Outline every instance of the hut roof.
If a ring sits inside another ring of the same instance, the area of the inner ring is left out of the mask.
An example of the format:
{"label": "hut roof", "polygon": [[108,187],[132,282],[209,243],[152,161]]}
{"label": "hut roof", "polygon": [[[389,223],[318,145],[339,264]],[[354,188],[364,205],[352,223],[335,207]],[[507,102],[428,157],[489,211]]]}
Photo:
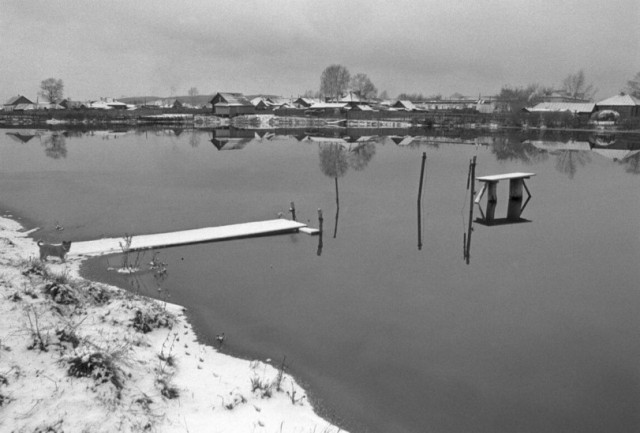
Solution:
{"label": "hut roof", "polygon": [[313,109],[322,109],[339,108],[343,108],[347,106],[347,104],[345,103],[315,103],[308,108]]}
{"label": "hut roof", "polygon": [[596,103],[584,103],[562,102],[543,102],[538,104],[533,107],[525,109],[530,112],[560,112],[569,111],[573,113],[592,113],[595,108]]}
{"label": "hut roof", "polygon": [[359,96],[359,95],[353,92],[348,92],[348,94],[340,99],[340,102],[359,102],[362,100]]}
{"label": "hut roof", "polygon": [[32,104],[34,103],[27,98],[21,95],[18,95],[11,98],[4,103],[4,105],[16,105],[20,103],[21,104]]}
{"label": "hut roof", "polygon": [[398,100],[394,105],[394,107],[399,108],[403,108],[407,110],[415,110],[416,108],[412,101],[406,100]]}
{"label": "hut roof", "polygon": [[640,106],[640,99],[634,97],[625,93],[621,93],[621,94],[610,97],[597,103],[596,105],[601,106]]}
{"label": "hut roof", "polygon": [[352,109],[354,111],[375,111],[371,106],[364,104],[357,104],[359,105],[355,105]]}
{"label": "hut roof", "polygon": [[221,92],[217,93],[211,101],[212,104],[217,105],[222,103],[222,105],[235,106],[253,106],[249,100],[241,93],[233,93]]}

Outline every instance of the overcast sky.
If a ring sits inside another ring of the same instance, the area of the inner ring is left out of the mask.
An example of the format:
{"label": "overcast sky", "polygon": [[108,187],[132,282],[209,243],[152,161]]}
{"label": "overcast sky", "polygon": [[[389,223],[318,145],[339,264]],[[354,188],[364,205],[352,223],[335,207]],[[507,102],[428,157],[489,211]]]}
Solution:
{"label": "overcast sky", "polygon": [[5,100],[19,93],[35,99],[41,80],[52,76],[65,82],[65,95],[75,99],[93,99],[103,96],[182,95],[195,86],[201,94],[228,91],[296,96],[309,89],[318,90],[322,69],[336,63],[346,66],[352,74],[365,72],[380,91],[385,90],[393,97],[402,92],[449,95],[456,92],[468,95],[497,94],[502,86],[535,83],[558,87],[565,76],[583,69],[589,82],[599,89],[597,96],[602,99],[620,91],[640,69],[640,1],[636,0],[426,0],[402,1],[392,0],[236,1],[196,0],[102,1],[0,0],[0,100]]}

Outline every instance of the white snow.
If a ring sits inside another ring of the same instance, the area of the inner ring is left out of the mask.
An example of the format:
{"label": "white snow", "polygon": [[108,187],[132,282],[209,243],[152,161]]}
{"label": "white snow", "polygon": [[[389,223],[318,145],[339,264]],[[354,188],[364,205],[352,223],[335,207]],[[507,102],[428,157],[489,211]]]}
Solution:
{"label": "white snow", "polygon": [[109,286],[82,279],[78,274],[80,258],[69,256],[65,264],[52,257],[44,269],[37,259],[39,248],[16,221],[0,217],[0,431],[15,432],[45,431],[50,432],[289,432],[336,432],[340,430],[315,414],[304,392],[290,375],[284,374],[277,389],[279,370],[260,360],[251,361],[233,358],[199,342],[181,307],[149,299]]}

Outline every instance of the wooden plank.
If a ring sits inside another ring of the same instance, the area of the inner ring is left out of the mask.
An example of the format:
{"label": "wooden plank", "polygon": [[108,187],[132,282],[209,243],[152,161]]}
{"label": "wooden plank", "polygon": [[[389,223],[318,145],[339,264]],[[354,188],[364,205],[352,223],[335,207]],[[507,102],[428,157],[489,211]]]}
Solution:
{"label": "wooden plank", "polygon": [[536,175],[535,173],[531,173],[513,172],[515,173],[510,173],[495,175],[484,176],[475,178],[479,181],[486,182],[496,182],[501,180],[514,179],[526,179]]}
{"label": "wooden plank", "polygon": [[[189,230],[166,233],[139,235],[133,235],[129,251],[140,250],[222,240],[246,237],[281,233],[294,231],[307,226],[305,224],[285,219],[276,219],[271,220]],[[69,253],[71,255],[87,255],[91,256],[117,253],[123,252],[120,244],[125,242],[123,238],[106,238],[97,240],[72,243]]]}
{"label": "wooden plank", "polygon": [[319,230],[314,228],[306,227],[302,227],[298,230],[301,232],[310,235],[315,235],[319,234]]}

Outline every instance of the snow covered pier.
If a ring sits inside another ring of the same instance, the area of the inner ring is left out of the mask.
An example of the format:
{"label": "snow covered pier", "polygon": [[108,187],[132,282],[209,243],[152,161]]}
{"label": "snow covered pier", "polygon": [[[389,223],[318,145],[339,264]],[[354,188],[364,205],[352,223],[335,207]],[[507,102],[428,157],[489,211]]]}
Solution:
{"label": "snow covered pier", "polygon": [[[174,246],[255,236],[294,232],[307,226],[305,224],[285,219],[270,220],[196,229],[165,233],[142,235],[133,235],[127,251],[131,251]],[[120,238],[107,238],[91,241],[73,242],[68,255],[76,255],[93,256],[117,253],[122,253],[126,243],[125,237]]]}

